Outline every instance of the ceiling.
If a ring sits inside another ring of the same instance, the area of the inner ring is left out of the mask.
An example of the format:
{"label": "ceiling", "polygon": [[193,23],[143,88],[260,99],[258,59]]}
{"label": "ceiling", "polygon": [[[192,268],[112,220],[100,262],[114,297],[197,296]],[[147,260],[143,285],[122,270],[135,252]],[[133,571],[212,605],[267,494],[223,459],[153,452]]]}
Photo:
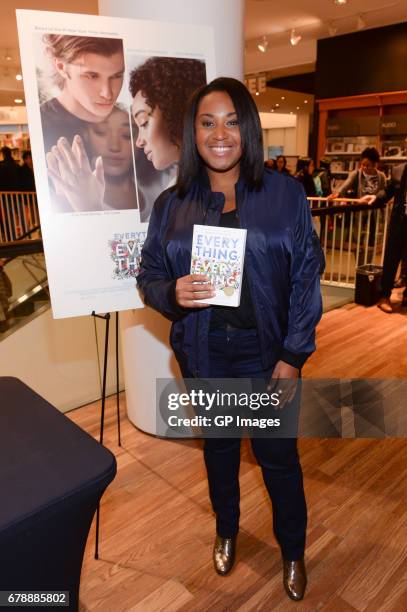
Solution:
{"label": "ceiling", "polygon": [[407,0],[348,0],[345,5],[338,5],[332,0],[246,0],[245,32],[246,44],[247,49],[257,48],[257,44],[263,35],[267,35],[269,47],[278,46],[289,43],[289,37],[291,29],[295,28],[297,33],[301,35],[303,41],[330,37],[329,26],[335,31],[334,36],[357,31],[358,25],[358,17],[361,17],[366,28],[373,28],[402,22],[407,20]]}
{"label": "ceiling", "polygon": [[[289,31],[295,27],[303,42],[329,36],[328,23],[337,30],[336,35],[352,32],[357,30],[357,18],[360,14],[367,27],[377,27],[407,20],[407,0],[349,0],[345,6],[337,6],[333,0],[246,0],[245,30],[246,50],[252,54],[257,53],[257,45],[263,35],[267,35],[269,48],[289,46]],[[20,69],[15,9],[25,9],[48,10],[66,12],[69,6],[69,12],[91,14],[98,14],[98,0],[3,0],[0,4],[0,106],[14,105],[14,98],[24,98],[22,82],[16,81],[15,76]],[[262,110],[270,109],[284,93],[278,91],[262,94]],[[273,77],[302,72],[309,70],[309,65],[300,64],[273,71]],[[288,111],[295,110],[303,98],[291,93]]]}

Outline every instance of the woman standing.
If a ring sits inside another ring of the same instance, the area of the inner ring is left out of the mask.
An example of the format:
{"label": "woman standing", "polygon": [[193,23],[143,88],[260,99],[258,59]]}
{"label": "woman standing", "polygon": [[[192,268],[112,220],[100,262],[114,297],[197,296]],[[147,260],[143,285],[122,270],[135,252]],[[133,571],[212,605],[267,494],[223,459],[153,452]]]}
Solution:
{"label": "woman standing", "polygon": [[[171,343],[184,377],[198,377],[272,379],[297,379],[304,361],[315,349],[315,327],[321,315],[319,280],[321,253],[318,240],[313,233],[311,217],[302,187],[290,177],[263,169],[262,133],[257,109],[245,86],[235,79],[219,78],[195,92],[187,110],[177,186],[164,192],[155,203],[142,256],[141,270],[137,280],[147,303],[173,321]],[[296,439],[252,438],[252,446],[273,505],[274,530],[283,555],[283,580],[287,594],[294,600],[303,599],[306,583],[304,553],[307,517],[301,468],[298,456]],[[209,306],[201,301],[214,295],[204,275],[189,275],[193,224],[247,228],[247,242],[241,300],[239,308]],[[239,487],[240,439],[209,439],[205,440],[204,453],[211,499],[216,518],[216,535],[213,556],[216,571],[224,576],[233,567],[239,522]]]}
{"label": "woman standing", "polygon": [[295,178],[303,185],[305,192],[308,197],[316,197],[317,193],[316,186],[313,177],[315,166],[314,161],[310,158],[299,158],[297,162]]}
{"label": "woman standing", "polygon": [[287,160],[285,156],[283,155],[278,155],[276,159],[276,170],[281,173],[290,174],[290,173],[287,167]]}

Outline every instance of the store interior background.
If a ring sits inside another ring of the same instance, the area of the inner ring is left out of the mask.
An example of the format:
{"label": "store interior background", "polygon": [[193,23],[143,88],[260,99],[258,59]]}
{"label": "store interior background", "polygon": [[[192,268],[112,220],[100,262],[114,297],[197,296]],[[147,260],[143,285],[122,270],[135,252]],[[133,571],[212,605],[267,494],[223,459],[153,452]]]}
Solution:
{"label": "store interior background", "polygon": [[[298,156],[320,157],[326,150],[326,126],[330,119],[357,121],[358,117],[376,117],[378,122],[382,115],[406,119],[405,129],[407,134],[407,74],[406,70],[407,6],[404,0],[350,0],[342,6],[331,0],[287,0],[283,2],[268,0],[247,0],[245,19],[245,79],[260,111],[264,134],[265,158],[282,149],[293,170]],[[94,321],[89,316],[53,321],[48,300],[37,300],[34,312],[21,317],[21,322],[9,332],[0,335],[0,370],[2,374],[19,377],[59,409],[66,411],[100,398],[101,363],[98,355],[103,355],[103,328],[97,321],[97,343],[95,339]],[[91,14],[98,14],[98,2],[94,0],[48,1],[4,1],[0,7],[0,147],[12,141],[18,151],[27,147],[29,137],[24,102],[23,82],[17,78],[21,73],[15,15],[16,8]],[[352,301],[352,292],[338,292],[337,296],[325,296],[326,309]],[[26,269],[21,267],[19,273],[22,296],[31,282]],[[323,107],[319,100],[345,98],[352,102],[345,104],[339,101]],[[109,368],[108,392],[113,392],[115,385],[113,368]],[[390,94],[382,97],[379,104],[371,102],[378,94]],[[379,127],[377,122],[375,141],[380,147]],[[265,53],[258,49],[261,44],[266,45]],[[362,103],[360,96],[367,96]]]}

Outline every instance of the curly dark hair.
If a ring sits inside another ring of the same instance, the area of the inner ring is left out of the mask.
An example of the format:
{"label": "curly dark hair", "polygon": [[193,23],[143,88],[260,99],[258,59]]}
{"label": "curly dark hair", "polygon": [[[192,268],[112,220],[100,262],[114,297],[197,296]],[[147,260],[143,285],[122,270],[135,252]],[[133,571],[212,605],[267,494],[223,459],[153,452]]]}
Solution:
{"label": "curly dark hair", "polygon": [[184,113],[188,100],[194,91],[206,83],[206,74],[205,63],[201,60],[169,57],[152,57],[130,73],[129,88],[133,99],[139,90],[146,99],[146,103],[153,109],[157,106],[160,110],[167,128],[170,141],[177,146],[181,144],[182,137]]}
{"label": "curly dark hair", "polygon": [[366,158],[374,164],[379,163],[380,159],[380,154],[378,150],[374,147],[368,147],[364,149],[360,155],[361,160]]}

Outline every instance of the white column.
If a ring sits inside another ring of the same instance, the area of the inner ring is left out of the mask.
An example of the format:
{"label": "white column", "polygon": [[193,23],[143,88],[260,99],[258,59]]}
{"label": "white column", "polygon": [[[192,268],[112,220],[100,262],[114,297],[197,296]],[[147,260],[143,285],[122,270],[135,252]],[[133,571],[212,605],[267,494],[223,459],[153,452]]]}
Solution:
{"label": "white column", "polygon": [[296,151],[297,155],[302,156],[308,156],[309,127],[310,119],[310,115],[305,113],[301,113],[297,115],[296,147]]}
{"label": "white column", "polygon": [[196,25],[207,25],[213,27],[215,34],[215,52],[217,71],[217,76],[228,76],[243,79],[244,69],[244,0],[99,0],[99,14],[108,16],[125,17],[175,23],[182,23]]}
{"label": "white column", "polygon": [[[122,347],[128,416],[135,425],[146,432],[154,433],[156,405],[155,388],[156,378],[169,378],[180,377],[179,369],[168,344],[170,324],[164,317],[148,308],[141,310],[128,311],[120,313]],[[215,36],[215,55],[217,76],[230,76],[243,80],[243,60],[244,38],[243,31],[244,9],[244,0],[99,0],[99,15],[123,17],[155,21],[213,26]]]}

